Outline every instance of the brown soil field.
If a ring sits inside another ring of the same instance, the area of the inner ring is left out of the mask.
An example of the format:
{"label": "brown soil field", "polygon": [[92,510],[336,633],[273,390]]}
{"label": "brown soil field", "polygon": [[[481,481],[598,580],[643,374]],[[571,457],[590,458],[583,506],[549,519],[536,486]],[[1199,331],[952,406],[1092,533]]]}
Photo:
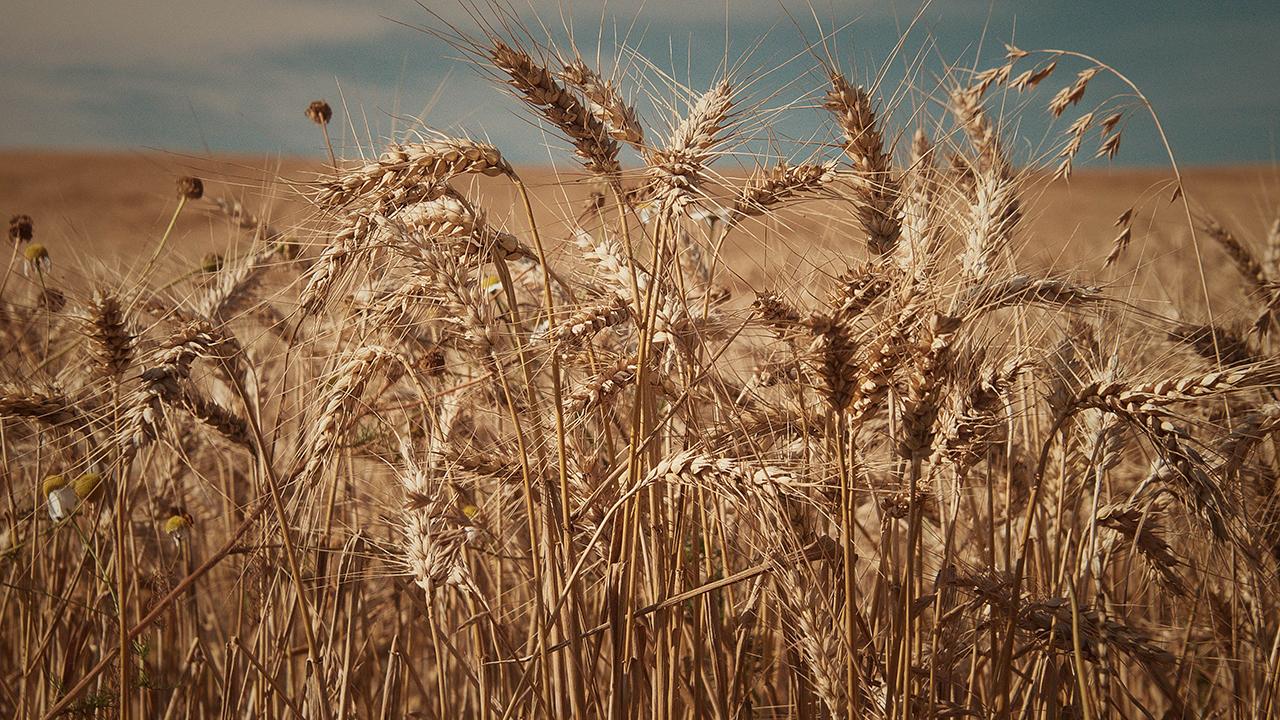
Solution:
{"label": "brown soil field", "polygon": [[[300,193],[324,166],[304,159],[243,156],[202,157],[150,151],[123,153],[84,153],[0,151],[0,214],[26,213],[35,219],[38,239],[47,247],[67,286],[124,276],[141,266],[168,223],[176,201],[173,182],[182,174],[203,178],[206,198],[179,217],[160,272],[182,273],[210,251],[231,256],[245,240],[207,200],[218,197],[233,198],[280,229],[303,229],[313,214]],[[1135,209],[1134,238],[1125,258],[1108,276],[1128,293],[1146,300],[1203,303],[1195,249],[1182,203],[1169,203],[1173,175],[1166,169],[1089,169],[1076,172],[1068,182],[1028,182],[1021,260],[1027,269],[1070,274],[1079,272],[1094,278],[1117,232],[1114,220],[1130,207]],[[772,278],[803,278],[813,269],[838,273],[848,258],[845,223],[838,220],[841,210],[826,203],[815,203],[774,222],[792,225],[785,234],[761,225],[730,240],[724,257],[742,287],[758,288]],[[1260,251],[1280,205],[1280,169],[1258,166],[1190,169],[1184,173],[1184,186],[1192,208],[1209,212]],[[558,182],[550,171],[522,169],[552,240],[569,236],[564,222],[585,199],[588,187]],[[1215,305],[1238,303],[1237,280],[1225,254],[1198,238],[1206,285]],[[478,187],[492,218],[518,232],[521,222],[510,187],[486,178]],[[1165,297],[1166,288],[1201,290],[1196,297]]]}

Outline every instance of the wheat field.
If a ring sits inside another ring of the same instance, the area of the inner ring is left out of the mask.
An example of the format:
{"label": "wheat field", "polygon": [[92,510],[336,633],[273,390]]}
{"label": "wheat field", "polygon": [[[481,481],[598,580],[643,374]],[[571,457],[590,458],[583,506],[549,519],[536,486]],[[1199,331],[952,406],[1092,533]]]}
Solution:
{"label": "wheat field", "polygon": [[[748,72],[732,66],[708,87],[685,88],[640,63],[596,63],[496,21],[481,31],[439,30],[546,132],[561,152],[554,168],[509,162],[510,149],[426,129],[355,146],[332,142],[342,118],[323,100],[297,112],[330,150],[321,160],[4,152],[0,204],[11,214],[8,268],[0,287],[0,444],[5,484],[0,529],[0,709],[15,717],[826,718],[1274,718],[1280,711],[1280,529],[1277,525],[1280,241],[1272,168],[1108,169],[1130,123],[1158,124],[1159,116],[1117,70],[1087,55],[1013,48],[992,67],[949,66],[905,89],[859,85],[836,58],[812,61],[819,83],[769,107],[750,94]],[[759,141],[780,111],[820,116],[827,132],[783,156]],[[1051,141],[1024,142],[1013,107],[1052,122]]]}

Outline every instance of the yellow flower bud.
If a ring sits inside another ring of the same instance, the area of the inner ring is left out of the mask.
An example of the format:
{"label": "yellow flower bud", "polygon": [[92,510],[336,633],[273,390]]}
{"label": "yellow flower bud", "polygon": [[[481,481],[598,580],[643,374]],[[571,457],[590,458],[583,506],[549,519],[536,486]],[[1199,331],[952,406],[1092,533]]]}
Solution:
{"label": "yellow flower bud", "polygon": [[165,532],[174,535],[184,532],[190,525],[189,518],[184,514],[173,514],[164,522],[164,528]]}
{"label": "yellow flower bud", "polygon": [[78,498],[73,488],[67,484],[66,478],[60,474],[47,476],[41,485],[47,499],[49,516],[54,522],[59,522],[71,516],[78,503]]}
{"label": "yellow flower bud", "polygon": [[486,275],[483,280],[483,290],[490,295],[496,294],[502,290],[502,283],[500,278],[496,275]]}
{"label": "yellow flower bud", "polygon": [[101,477],[98,473],[90,471],[80,474],[74,482],[74,489],[77,496],[81,499],[86,499],[98,489],[101,484]]}
{"label": "yellow flower bud", "polygon": [[61,474],[48,475],[43,481],[42,486],[42,491],[44,495],[48,495],[58,489],[61,488],[67,484],[65,476]]}
{"label": "yellow flower bud", "polygon": [[45,272],[50,268],[51,262],[49,254],[44,245],[32,242],[23,250],[23,255],[27,262],[27,269],[33,268],[40,272]]}

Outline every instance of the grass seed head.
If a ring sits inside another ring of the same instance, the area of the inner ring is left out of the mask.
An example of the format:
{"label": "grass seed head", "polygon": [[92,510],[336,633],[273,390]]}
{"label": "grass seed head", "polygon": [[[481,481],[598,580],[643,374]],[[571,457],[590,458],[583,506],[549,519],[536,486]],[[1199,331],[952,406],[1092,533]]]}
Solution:
{"label": "grass seed head", "polygon": [[585,168],[594,174],[610,177],[615,176],[620,170],[618,159],[619,147],[604,122],[594,114],[544,66],[521,48],[512,46],[494,37],[491,46],[486,52],[493,65],[506,76],[506,81],[529,106],[535,109],[569,139]]}

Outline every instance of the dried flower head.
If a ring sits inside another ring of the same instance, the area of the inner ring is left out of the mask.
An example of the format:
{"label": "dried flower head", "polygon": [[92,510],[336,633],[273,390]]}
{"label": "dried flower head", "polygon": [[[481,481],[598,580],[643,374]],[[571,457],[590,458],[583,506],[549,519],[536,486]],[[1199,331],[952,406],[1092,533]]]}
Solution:
{"label": "dried flower head", "polygon": [[178,179],[177,184],[177,189],[179,196],[189,200],[199,200],[203,195],[203,182],[198,178],[187,176],[183,176]]}
{"label": "dried flower head", "polygon": [[318,125],[324,125],[328,124],[332,117],[332,109],[326,101],[322,100],[315,100],[310,103],[306,110],[306,116],[314,123]]}
{"label": "dried flower head", "polygon": [[30,242],[33,237],[33,220],[29,215],[23,214],[19,214],[11,217],[9,228],[9,235],[11,242],[17,243],[22,242]]}

